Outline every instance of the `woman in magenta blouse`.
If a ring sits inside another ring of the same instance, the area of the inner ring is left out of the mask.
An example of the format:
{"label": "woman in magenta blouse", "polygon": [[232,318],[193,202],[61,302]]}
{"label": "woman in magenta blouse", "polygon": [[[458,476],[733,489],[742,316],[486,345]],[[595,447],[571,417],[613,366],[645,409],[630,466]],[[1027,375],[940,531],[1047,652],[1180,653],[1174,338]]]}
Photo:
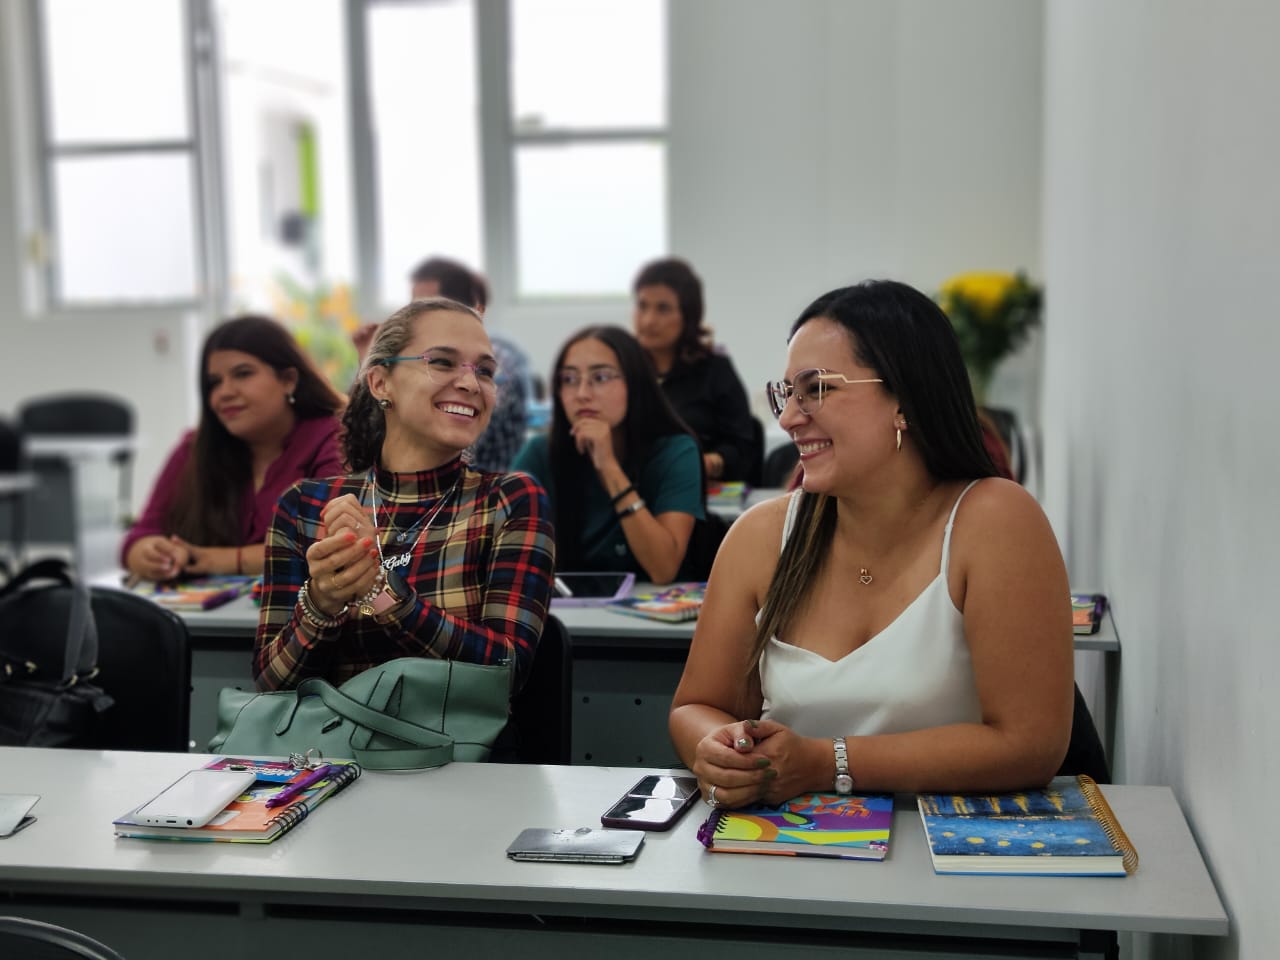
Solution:
{"label": "woman in magenta blouse", "polygon": [[344,471],[337,441],[338,415],[345,403],[302,352],[291,334],[275,320],[259,316],[243,316],[222,323],[211,332],[204,345],[199,370],[202,407],[199,425],[183,437],[161,471],[142,516],[125,537],[121,550],[121,560],[132,575],[161,582],[185,575],[260,573],[263,567],[263,542],[279,495],[300,479],[336,476]]}

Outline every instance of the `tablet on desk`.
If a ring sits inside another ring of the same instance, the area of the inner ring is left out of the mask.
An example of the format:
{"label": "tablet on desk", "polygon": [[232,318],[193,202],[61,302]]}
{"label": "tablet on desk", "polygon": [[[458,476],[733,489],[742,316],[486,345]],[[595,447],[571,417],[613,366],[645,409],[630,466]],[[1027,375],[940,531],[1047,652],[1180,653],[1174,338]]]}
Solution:
{"label": "tablet on desk", "polygon": [[635,573],[605,572],[565,572],[557,575],[554,580],[553,606],[599,606],[625,597],[630,593],[635,581]]}

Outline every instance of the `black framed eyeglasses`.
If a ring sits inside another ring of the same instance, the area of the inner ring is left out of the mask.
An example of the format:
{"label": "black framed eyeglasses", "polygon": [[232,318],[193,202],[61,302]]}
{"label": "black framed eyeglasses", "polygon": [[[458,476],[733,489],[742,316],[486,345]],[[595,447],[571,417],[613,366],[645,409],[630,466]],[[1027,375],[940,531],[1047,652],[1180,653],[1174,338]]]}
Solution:
{"label": "black framed eyeglasses", "polygon": [[810,417],[821,408],[826,394],[830,389],[827,382],[839,380],[847,384],[883,383],[883,378],[850,379],[841,374],[828,371],[821,368],[811,368],[797,372],[792,381],[779,380],[766,383],[766,392],[772,413],[780,419],[790,398],[795,396],[800,412]]}

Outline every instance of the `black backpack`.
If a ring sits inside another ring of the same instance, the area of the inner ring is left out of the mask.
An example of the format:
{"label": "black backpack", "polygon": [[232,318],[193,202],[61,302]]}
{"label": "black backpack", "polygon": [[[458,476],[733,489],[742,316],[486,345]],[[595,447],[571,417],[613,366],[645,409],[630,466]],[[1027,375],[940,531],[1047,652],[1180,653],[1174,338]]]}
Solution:
{"label": "black backpack", "polygon": [[0,746],[93,747],[100,714],[112,704],[112,698],[91,681],[97,673],[98,642],[88,589],[62,560],[44,560],[29,564],[0,589]]}

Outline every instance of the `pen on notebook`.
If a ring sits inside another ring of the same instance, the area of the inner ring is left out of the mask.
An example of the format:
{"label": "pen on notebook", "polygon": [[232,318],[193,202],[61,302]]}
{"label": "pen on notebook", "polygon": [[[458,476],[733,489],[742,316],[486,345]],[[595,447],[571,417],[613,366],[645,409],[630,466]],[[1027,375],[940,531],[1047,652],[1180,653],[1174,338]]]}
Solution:
{"label": "pen on notebook", "polygon": [[277,794],[266,801],[265,806],[271,808],[283,805],[292,801],[306,789],[328,778],[334,771],[334,767],[330,765],[324,765],[312,771],[308,771],[302,779],[290,782],[286,787]]}
{"label": "pen on notebook", "polygon": [[560,576],[556,576],[554,579],[554,585],[557,591],[564,597],[573,597],[574,595],[572,591]]}

